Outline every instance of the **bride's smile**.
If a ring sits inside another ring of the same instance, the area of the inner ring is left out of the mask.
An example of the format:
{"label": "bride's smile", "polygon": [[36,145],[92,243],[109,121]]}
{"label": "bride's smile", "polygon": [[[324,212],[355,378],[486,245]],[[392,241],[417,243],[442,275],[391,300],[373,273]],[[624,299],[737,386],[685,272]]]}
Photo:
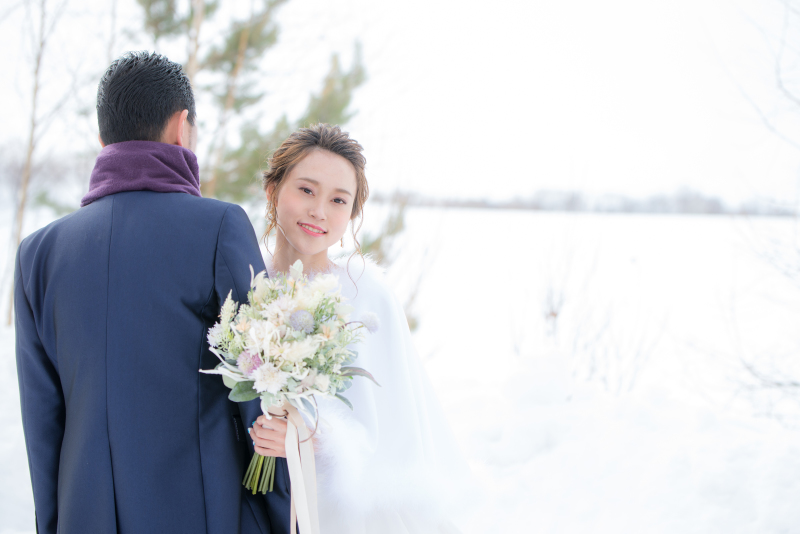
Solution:
{"label": "bride's smile", "polygon": [[313,236],[318,236],[326,234],[328,232],[319,227],[304,223],[298,223],[298,225],[308,233]]}

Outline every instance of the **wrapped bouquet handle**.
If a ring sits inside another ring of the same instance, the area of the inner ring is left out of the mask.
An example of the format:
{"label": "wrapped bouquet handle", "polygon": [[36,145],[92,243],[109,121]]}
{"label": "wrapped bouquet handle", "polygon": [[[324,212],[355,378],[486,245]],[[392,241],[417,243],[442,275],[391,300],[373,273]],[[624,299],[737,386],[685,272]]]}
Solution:
{"label": "wrapped bouquet handle", "polygon": [[289,403],[285,403],[280,407],[269,407],[269,413],[274,416],[287,418],[287,428],[285,442],[285,447],[290,480],[291,500],[290,533],[296,534],[296,528],[298,523],[302,534],[320,534],[317,502],[316,475],[314,451],[310,433],[297,409]]}

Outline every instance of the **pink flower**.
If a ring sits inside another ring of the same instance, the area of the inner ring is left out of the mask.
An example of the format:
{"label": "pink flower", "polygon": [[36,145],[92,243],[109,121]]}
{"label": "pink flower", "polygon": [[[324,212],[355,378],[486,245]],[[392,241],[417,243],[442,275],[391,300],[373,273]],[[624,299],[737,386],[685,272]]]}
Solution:
{"label": "pink flower", "polygon": [[240,370],[244,375],[249,377],[256,369],[262,365],[261,359],[257,353],[248,351],[245,351],[240,354],[237,360],[237,364]]}

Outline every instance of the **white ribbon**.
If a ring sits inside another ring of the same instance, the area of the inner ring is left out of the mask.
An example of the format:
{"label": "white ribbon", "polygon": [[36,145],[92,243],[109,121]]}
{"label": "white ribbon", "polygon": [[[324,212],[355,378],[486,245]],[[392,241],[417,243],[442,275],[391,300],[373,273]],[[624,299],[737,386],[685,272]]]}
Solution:
{"label": "white ribbon", "polygon": [[285,441],[286,456],[290,479],[291,493],[290,532],[296,534],[298,523],[302,534],[319,534],[319,523],[317,502],[316,475],[313,444],[310,438],[310,433],[297,409],[287,402],[281,407],[270,407],[269,413],[278,417],[287,416],[287,429]]}

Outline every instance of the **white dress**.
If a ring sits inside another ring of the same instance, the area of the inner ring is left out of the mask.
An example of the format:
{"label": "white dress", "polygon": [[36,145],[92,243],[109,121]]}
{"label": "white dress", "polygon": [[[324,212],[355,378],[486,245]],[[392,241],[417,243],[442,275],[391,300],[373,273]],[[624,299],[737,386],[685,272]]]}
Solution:
{"label": "white dress", "polygon": [[350,263],[349,274],[344,265],[334,266],[331,272],[338,275],[343,295],[354,309],[350,320],[357,320],[369,311],[377,314],[381,324],[377,333],[366,334],[363,342],[353,347],[359,353],[354,365],[370,371],[381,387],[362,377],[354,378],[352,387],[343,393],[353,405],[353,411],[338,399],[318,399],[320,422],[315,440],[320,528],[322,534],[448,534],[459,532],[448,520],[457,508],[464,488],[468,486],[469,470],[461,455],[413,345],[403,308],[387,285],[380,269],[367,259],[365,264],[356,256]]}

